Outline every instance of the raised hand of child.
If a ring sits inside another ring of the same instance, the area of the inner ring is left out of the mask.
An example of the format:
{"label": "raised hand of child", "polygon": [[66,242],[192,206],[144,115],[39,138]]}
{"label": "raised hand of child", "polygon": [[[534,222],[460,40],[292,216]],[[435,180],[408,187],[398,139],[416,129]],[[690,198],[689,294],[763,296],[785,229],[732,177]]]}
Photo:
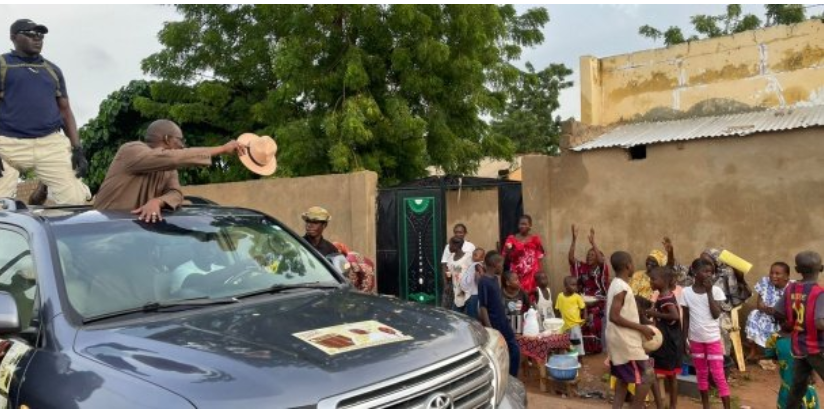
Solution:
{"label": "raised hand of child", "polygon": [[591,228],[590,231],[588,238],[590,244],[593,245],[594,245],[595,241],[595,232],[594,228]]}
{"label": "raised hand of child", "polygon": [[663,242],[662,242],[666,252],[669,254],[673,252],[673,246],[670,238],[666,236],[663,238]]}
{"label": "raised hand of child", "polygon": [[578,229],[575,224],[571,224],[571,229],[573,240],[577,240],[578,234]]}

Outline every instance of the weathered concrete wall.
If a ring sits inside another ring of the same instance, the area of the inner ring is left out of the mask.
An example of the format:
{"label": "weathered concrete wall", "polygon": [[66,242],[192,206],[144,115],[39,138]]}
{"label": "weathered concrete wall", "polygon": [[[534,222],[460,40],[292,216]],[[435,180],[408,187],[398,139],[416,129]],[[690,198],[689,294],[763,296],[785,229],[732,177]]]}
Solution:
{"label": "weathered concrete wall", "polygon": [[341,241],[352,249],[374,260],[376,256],[376,228],[377,173],[367,171],[343,175],[331,175],[296,178],[261,180],[184,187],[184,194],[205,197],[221,204],[251,208],[272,215],[300,234],[303,234],[304,224],[300,216],[308,208],[315,205],[325,207],[333,217],[324,235],[329,241]]}
{"label": "weathered concrete wall", "polygon": [[710,115],[716,113],[808,103],[824,104],[824,23],[820,20],[811,20],[797,25],[779,26],[712,39],[691,42],[662,49],[649,50],[600,59],[589,56],[581,57],[581,105],[582,123],[590,125],[607,125],[615,122],[657,120],[695,115]]}
{"label": "weathered concrete wall", "polygon": [[471,190],[462,188],[458,199],[459,192],[455,190],[446,192],[447,222],[446,236],[451,238],[454,225],[461,222],[466,225],[468,229],[467,239],[478,247],[484,248],[485,250],[496,249],[499,237],[498,189]]}
{"label": "weathered concrete wall", "polygon": [[616,148],[576,153],[565,153],[560,157],[526,156],[523,163],[525,212],[533,216],[535,230],[544,240],[548,254],[545,265],[551,272],[552,288],[556,292],[561,289],[561,278],[568,274],[567,253],[571,239],[570,225],[574,223],[581,227],[577,255],[582,259],[588,247],[585,234],[591,226],[596,228],[598,242],[607,255],[617,250],[627,250],[633,257],[638,268],[651,249],[661,247],[662,236],[668,235],[673,239],[677,259],[685,265],[709,247],[724,247],[753,263],[754,268],[747,277],[751,284],[767,273],[770,263],[780,260],[792,264],[796,252],[809,248],[824,253],[824,154],[824,128],[811,129],[753,135],[745,138],[708,139],[648,146],[646,160],[630,160],[625,150]]}

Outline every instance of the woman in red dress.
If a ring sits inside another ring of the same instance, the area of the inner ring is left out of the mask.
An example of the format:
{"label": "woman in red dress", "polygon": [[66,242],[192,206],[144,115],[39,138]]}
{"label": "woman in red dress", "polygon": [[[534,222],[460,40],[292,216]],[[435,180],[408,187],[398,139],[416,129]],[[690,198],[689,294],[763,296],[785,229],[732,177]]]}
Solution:
{"label": "woman in red dress", "polygon": [[508,260],[509,270],[517,274],[522,288],[526,293],[534,293],[536,285],[535,274],[541,270],[541,261],[544,256],[544,250],[541,240],[538,236],[531,233],[532,219],[529,215],[523,215],[519,221],[519,234],[508,236],[505,242],[503,252],[504,257]]}

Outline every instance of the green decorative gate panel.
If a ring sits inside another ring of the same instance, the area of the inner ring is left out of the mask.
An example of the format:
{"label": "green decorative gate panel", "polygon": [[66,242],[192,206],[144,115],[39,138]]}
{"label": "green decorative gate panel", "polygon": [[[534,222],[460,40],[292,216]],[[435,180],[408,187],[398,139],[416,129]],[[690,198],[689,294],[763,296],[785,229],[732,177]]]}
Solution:
{"label": "green decorative gate panel", "polygon": [[411,196],[401,198],[400,208],[401,230],[401,293],[408,300],[426,304],[436,305],[440,304],[442,288],[440,259],[441,259],[440,245],[442,223],[440,219],[442,212],[438,197],[430,196]]}

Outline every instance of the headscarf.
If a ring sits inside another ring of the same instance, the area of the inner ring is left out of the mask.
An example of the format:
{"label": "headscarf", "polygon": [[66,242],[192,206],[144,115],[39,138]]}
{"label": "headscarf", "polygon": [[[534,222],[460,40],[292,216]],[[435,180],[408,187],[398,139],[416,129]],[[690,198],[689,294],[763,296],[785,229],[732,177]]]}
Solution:
{"label": "headscarf", "polygon": [[333,245],[337,248],[341,255],[346,256],[348,255],[350,251],[348,247],[343,243],[341,242],[333,242]]}
{"label": "headscarf", "polygon": [[651,257],[655,259],[658,264],[658,266],[665,266],[667,263],[668,258],[666,253],[662,252],[661,250],[655,249],[650,252],[649,257]]}
{"label": "headscarf", "polygon": [[[630,281],[630,287],[632,288],[634,296],[643,298],[652,301],[657,297],[651,285],[651,280],[645,268],[634,273]],[[665,266],[667,262],[667,255],[663,252],[657,249],[653,249],[648,256],[654,258],[658,266]]]}

